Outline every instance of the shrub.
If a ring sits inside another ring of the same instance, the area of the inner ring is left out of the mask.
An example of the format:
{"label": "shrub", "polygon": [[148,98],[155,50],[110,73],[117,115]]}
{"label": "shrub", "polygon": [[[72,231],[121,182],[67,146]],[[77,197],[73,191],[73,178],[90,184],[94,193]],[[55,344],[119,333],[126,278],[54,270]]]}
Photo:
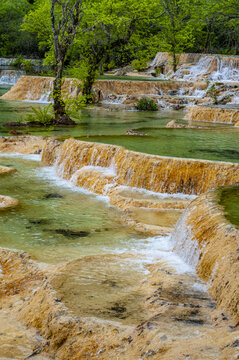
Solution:
{"label": "shrub", "polygon": [[136,109],[140,111],[156,111],[158,110],[157,105],[152,99],[145,98],[141,98],[143,99],[140,99],[136,106]]}
{"label": "shrub", "polygon": [[14,61],[12,64],[13,66],[19,69],[21,68],[24,62],[24,59],[19,55]]}
{"label": "shrub", "polygon": [[116,65],[114,61],[112,59],[107,65],[107,67],[108,71],[112,70],[116,68]]}
{"label": "shrub", "polygon": [[143,71],[146,67],[147,69],[147,61],[144,59],[136,59],[132,62],[131,66],[132,64],[132,68],[138,71]]}
{"label": "shrub", "polygon": [[28,123],[33,123],[35,122],[37,124],[47,126],[52,124],[53,115],[52,112],[52,104],[47,105],[49,106],[41,106],[35,107],[31,106],[31,110],[33,111],[33,114],[29,114],[25,117],[25,121]]}
{"label": "shrub", "polygon": [[18,56],[12,64],[12,65],[18,69],[22,69],[26,71],[28,73],[34,73],[34,65],[32,61],[30,60],[23,59],[21,56]]}
{"label": "shrub", "polygon": [[22,64],[22,68],[28,73],[34,73],[34,65],[32,61],[30,60],[26,60],[24,59]]}
{"label": "shrub", "polygon": [[210,97],[212,100],[214,105],[216,105],[218,103],[217,94],[217,90],[215,84],[212,85],[208,88],[207,93]]}

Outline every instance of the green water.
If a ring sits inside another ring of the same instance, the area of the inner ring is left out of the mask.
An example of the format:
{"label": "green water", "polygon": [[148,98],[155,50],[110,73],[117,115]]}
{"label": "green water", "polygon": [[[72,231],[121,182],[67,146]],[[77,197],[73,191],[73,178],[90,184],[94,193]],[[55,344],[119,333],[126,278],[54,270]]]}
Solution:
{"label": "green water", "polygon": [[[239,129],[220,124],[200,123],[201,129],[166,128],[166,124],[173,119],[182,124],[185,113],[181,111],[170,111],[148,112],[109,110],[99,108],[82,110],[77,120],[78,125],[74,127],[48,128],[35,128],[22,130],[38,135],[63,135],[67,137],[72,136],[82,140],[112,144],[124,146],[128,149],[140,152],[165,156],[191,158],[210,160],[239,162],[239,151],[238,147],[239,139]],[[7,135],[9,130],[3,127],[4,122],[15,121],[24,117],[26,113],[32,112],[30,106],[39,106],[39,104],[33,103],[9,101],[0,100],[0,135]],[[136,136],[124,135],[128,129],[132,129],[136,131],[147,133],[147,136]],[[2,92],[8,90],[2,88]]]}
{"label": "green water", "polygon": [[[54,177],[54,170],[42,167],[39,162],[10,157],[0,156],[0,165],[13,167],[17,169],[16,173],[0,178],[1,194],[17,198],[21,204],[15,209],[0,212],[0,226],[1,230],[0,247],[26,251],[39,261],[50,263],[56,263],[89,255],[127,252],[136,247],[139,236],[122,225],[120,212],[95,196],[75,188],[67,187],[68,183]],[[86,232],[83,237],[78,237],[75,233],[81,231]],[[73,234],[64,234],[64,230],[70,230]]]}
{"label": "green water", "polygon": [[112,80],[135,81],[155,81],[159,82],[164,80],[160,80],[151,76],[132,76],[122,76],[106,75],[102,75],[97,77],[98,80]]}
{"label": "green water", "polygon": [[223,206],[225,213],[225,217],[233,224],[238,228],[239,228],[239,186],[234,186],[236,187],[227,187],[219,190],[219,204]]}

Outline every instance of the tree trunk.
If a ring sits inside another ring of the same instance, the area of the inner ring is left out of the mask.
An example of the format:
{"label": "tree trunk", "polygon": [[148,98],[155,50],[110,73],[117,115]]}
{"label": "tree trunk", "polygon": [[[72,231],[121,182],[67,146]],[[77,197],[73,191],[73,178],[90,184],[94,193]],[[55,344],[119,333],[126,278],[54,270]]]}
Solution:
{"label": "tree trunk", "polygon": [[92,100],[93,96],[92,91],[92,87],[94,83],[96,74],[96,70],[95,68],[91,68],[89,71],[87,76],[83,84],[82,95],[86,96],[86,103],[90,103]]}
{"label": "tree trunk", "polygon": [[75,125],[75,123],[66,113],[65,108],[65,104],[62,98],[61,86],[62,86],[63,65],[63,61],[60,60],[56,62],[55,69],[55,73],[56,75],[53,86],[53,104],[54,114],[55,116],[53,120],[53,124],[56,125]]}

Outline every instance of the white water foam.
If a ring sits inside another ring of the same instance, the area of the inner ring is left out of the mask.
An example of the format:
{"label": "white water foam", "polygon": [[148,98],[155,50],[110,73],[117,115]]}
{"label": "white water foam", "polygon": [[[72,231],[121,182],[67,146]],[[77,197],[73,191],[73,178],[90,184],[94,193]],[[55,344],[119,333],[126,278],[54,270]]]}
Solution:
{"label": "white water foam", "polygon": [[41,160],[41,154],[29,154],[13,153],[4,153],[0,152],[0,157],[15,158],[20,158],[26,160],[30,160],[40,162]]}
{"label": "white water foam", "polygon": [[[195,274],[195,269],[184,261],[182,258],[173,251],[173,244],[170,235],[165,236],[159,236],[149,237],[145,239],[139,239],[135,240],[135,244],[132,250],[134,254],[140,255],[140,259],[134,260],[132,261],[142,265],[145,269],[145,265],[149,265],[153,263],[158,262],[164,263],[167,270],[171,269],[175,271],[180,274],[187,273],[191,273]],[[117,253],[122,253],[129,252],[129,249],[122,249],[118,251],[116,250]]]}
{"label": "white water foam", "polygon": [[227,81],[231,81],[235,82],[239,81],[239,68],[238,70],[236,61],[232,60],[231,60],[228,62],[227,62],[223,59],[218,58],[217,61],[217,71],[213,72],[210,77],[210,80],[215,81],[223,81],[221,82]]}
{"label": "white water foam", "polygon": [[174,231],[171,236],[170,240],[174,246],[174,250],[180,257],[184,259],[187,264],[189,264],[195,268],[198,262],[200,254],[200,250],[199,245],[197,240],[192,237],[190,226],[187,225],[187,219],[188,215],[187,210],[185,210],[183,215],[181,216],[176,224]]}
{"label": "white water foam", "polygon": [[97,199],[106,203],[109,204],[109,198],[105,196],[98,195],[88,190],[81,187],[75,186],[71,181],[67,180],[64,179],[58,176],[55,167],[44,167],[40,168],[35,171],[35,176],[43,180],[47,180],[51,183],[58,187],[68,189],[71,191],[80,193],[93,196]]}
{"label": "white water foam", "polygon": [[198,195],[193,195],[181,193],[171,193],[173,194],[165,193],[161,193],[148,190],[141,188],[131,187],[120,185],[118,187],[119,189],[129,191],[148,196],[152,196],[157,198],[160,199],[170,198],[179,199],[192,200],[196,198],[197,196]]}
{"label": "white water foam", "polygon": [[20,70],[2,70],[0,74],[0,85],[14,85],[19,80],[21,76],[25,75],[25,72]]}
{"label": "white water foam", "polygon": [[94,170],[103,174],[110,176],[116,176],[116,173],[114,169],[112,168],[114,167],[105,167],[90,165],[86,165],[88,166],[83,166],[81,169],[77,170],[77,173],[82,172],[80,171]]}

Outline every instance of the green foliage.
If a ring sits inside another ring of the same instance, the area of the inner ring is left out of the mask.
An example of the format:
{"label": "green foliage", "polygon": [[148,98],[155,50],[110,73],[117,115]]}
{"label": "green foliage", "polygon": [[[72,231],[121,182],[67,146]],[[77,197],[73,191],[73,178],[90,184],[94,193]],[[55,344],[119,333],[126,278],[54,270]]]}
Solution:
{"label": "green foliage", "polygon": [[48,126],[52,124],[53,114],[52,104],[50,104],[46,106],[41,106],[35,107],[31,106],[31,110],[34,112],[31,114],[27,114],[24,120],[25,122],[30,123],[34,123],[45,126]]}
{"label": "green foliage", "polygon": [[213,104],[216,105],[218,103],[217,94],[216,84],[213,84],[208,88],[207,93],[213,101]]}
{"label": "green foliage", "polygon": [[131,63],[133,64],[131,64],[134,69],[138,71],[142,71],[146,69],[147,67],[147,61],[144,59],[136,59]]}
{"label": "green foliage", "polygon": [[[168,51],[173,57],[174,69],[178,68],[176,55],[185,52],[200,52],[219,53],[231,55],[239,53],[239,13],[238,0],[210,0],[206,1],[198,0],[98,0],[83,0],[84,13],[80,27],[72,48],[67,52],[66,65],[71,67],[78,62],[78,66],[86,70],[93,80],[99,70],[110,69],[124,66],[133,62],[133,67],[141,72],[146,65],[146,61],[153,58],[158,51]],[[0,56],[15,55],[21,54],[25,57],[35,54],[45,56],[44,64],[54,64],[54,55],[52,39],[50,10],[51,6],[51,0],[36,0],[30,2],[26,0],[0,0]],[[28,72],[32,71],[30,64],[24,64]],[[60,5],[56,10],[56,17],[60,16]],[[86,79],[86,75],[81,74],[76,77]]]}
{"label": "green foliage", "polygon": [[23,33],[19,30],[24,17],[32,7],[27,0],[1,0],[0,3],[0,56],[11,56],[20,54],[31,55],[37,51],[37,44],[36,40],[33,35],[28,32]]}
{"label": "green foliage", "polygon": [[12,64],[13,66],[19,69],[21,68],[24,60],[20,54],[14,61]]}
{"label": "green foliage", "polygon": [[157,111],[158,109],[156,103],[151,99],[147,98],[143,98],[139,100],[136,106],[136,109],[140,111]]}
{"label": "green foliage", "polygon": [[84,81],[86,78],[88,74],[89,70],[89,65],[86,60],[85,58],[84,60],[80,61],[82,62],[77,61],[71,66],[67,68],[67,72],[70,77],[77,79],[80,81]]}
{"label": "green foliage", "polygon": [[78,96],[72,99],[69,99],[65,100],[65,106],[66,114],[72,117],[78,117],[79,113],[80,110],[86,107],[89,103],[91,99],[88,99],[86,95],[80,95],[82,96]]}
{"label": "green foliage", "polygon": [[33,8],[26,14],[23,22],[21,28],[21,30],[25,32],[29,32],[37,36],[38,44],[40,50],[47,51],[52,48],[51,26],[51,22],[50,13],[51,5],[50,0],[38,0]]}
{"label": "green foliage", "polygon": [[28,73],[33,73],[34,71],[34,65],[32,61],[30,60],[26,60],[26,58],[23,62],[23,69]]}
{"label": "green foliage", "polygon": [[35,69],[33,62],[30,60],[24,59],[20,54],[12,64],[15,67],[19,69],[25,70],[27,74],[28,73],[34,73]]}
{"label": "green foliage", "polygon": [[109,63],[107,64],[107,68],[109,72],[110,71],[116,68],[116,65],[114,60],[113,60],[109,61]]}

